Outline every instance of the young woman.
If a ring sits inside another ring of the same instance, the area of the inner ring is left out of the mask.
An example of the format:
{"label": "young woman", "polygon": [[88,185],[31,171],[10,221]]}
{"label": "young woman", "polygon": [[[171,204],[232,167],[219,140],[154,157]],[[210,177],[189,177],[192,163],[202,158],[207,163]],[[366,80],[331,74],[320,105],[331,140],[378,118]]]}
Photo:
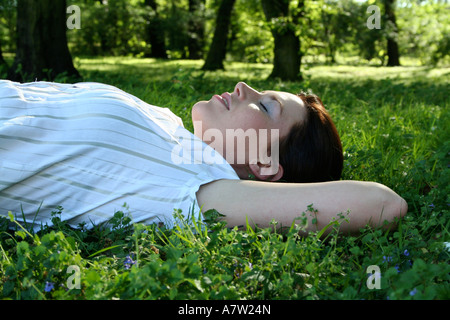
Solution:
{"label": "young woman", "polygon": [[[21,84],[8,81],[0,81],[0,215],[6,216],[10,210],[20,222],[24,220],[37,226],[51,224],[51,212],[63,206],[62,218],[75,227],[81,223],[96,224],[108,221],[116,211],[127,209],[135,222],[163,223],[170,227],[176,222],[172,212],[179,208],[185,216],[214,209],[223,214],[229,227],[244,225],[247,221],[265,228],[275,219],[281,226],[290,226],[311,204],[317,212],[309,216],[309,230],[321,229],[343,212],[350,222],[341,224],[342,232],[353,232],[368,224],[378,228],[386,222],[392,223],[407,212],[406,202],[389,188],[373,182],[339,181],[342,168],[342,149],[338,134],[320,99],[313,95],[268,91],[258,92],[240,81],[232,92],[213,96],[210,100],[197,102],[192,109],[194,135],[185,129],[180,119],[167,109],[150,105],[129,94],[109,85],[94,83],[62,84],[43,82]],[[313,217],[317,223],[310,224]]]}

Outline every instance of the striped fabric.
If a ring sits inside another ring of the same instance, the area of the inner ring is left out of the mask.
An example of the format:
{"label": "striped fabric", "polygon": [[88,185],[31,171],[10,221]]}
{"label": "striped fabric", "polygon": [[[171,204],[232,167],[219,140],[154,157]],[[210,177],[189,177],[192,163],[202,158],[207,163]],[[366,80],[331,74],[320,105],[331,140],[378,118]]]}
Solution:
{"label": "striped fabric", "polygon": [[[198,214],[200,209],[196,203],[196,193],[201,185],[219,179],[239,179],[229,164],[211,148],[183,127],[181,120],[168,109],[150,105],[115,87],[98,83],[61,84],[46,82],[20,84],[0,79],[0,215],[6,216],[10,210],[20,222],[25,215],[27,223],[35,222],[36,226],[51,225],[51,213],[59,206],[63,207],[62,218],[75,227],[84,221],[90,227],[108,221],[117,210],[127,211],[135,222],[152,223],[162,222],[169,227],[174,224],[173,211],[180,208],[185,216],[192,212]],[[205,154],[224,161],[206,161]]]}

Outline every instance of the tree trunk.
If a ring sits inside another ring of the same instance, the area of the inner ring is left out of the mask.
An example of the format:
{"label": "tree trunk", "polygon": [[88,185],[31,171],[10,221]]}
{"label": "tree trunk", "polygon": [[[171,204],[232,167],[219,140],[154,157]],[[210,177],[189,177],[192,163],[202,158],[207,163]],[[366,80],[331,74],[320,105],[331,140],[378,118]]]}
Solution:
{"label": "tree trunk", "polygon": [[396,22],[396,19],[394,7],[395,0],[385,0],[385,12],[388,24],[387,41],[387,51],[388,59],[387,66],[400,66],[399,55],[399,49],[397,41],[398,29]]}
{"label": "tree trunk", "polygon": [[216,26],[214,34],[212,43],[210,48],[204,65],[202,69],[211,71],[220,69],[224,69],[223,62],[226,56],[227,43],[230,23],[231,21],[231,14],[235,1],[236,0],[222,0],[217,14],[216,21]]}
{"label": "tree trunk", "polygon": [[[269,77],[270,78],[278,78],[289,81],[297,81],[302,79],[300,71],[301,61],[300,42],[299,38],[295,33],[295,23],[286,21],[289,17],[289,0],[262,0],[262,5],[264,13],[268,22],[272,22],[272,19],[281,19],[287,23],[283,26],[272,26],[272,33],[274,40],[274,52],[273,69]],[[303,1],[299,1],[299,6],[300,12],[303,8]]]}
{"label": "tree trunk", "polygon": [[17,42],[16,57],[8,73],[8,79],[22,82],[36,80],[44,80],[53,81],[57,75],[63,74],[71,80],[76,81],[81,80],[81,76],[75,68],[67,44],[66,29],[66,0],[17,0]]}
{"label": "tree trunk", "polygon": [[150,43],[151,47],[151,53],[148,55],[149,57],[166,59],[168,58],[166,49],[165,40],[165,34],[164,29],[163,22],[159,16],[157,10],[157,4],[155,0],[145,0],[145,5],[151,7],[155,14],[153,18],[149,22],[147,29],[148,42]]}
{"label": "tree trunk", "polygon": [[203,53],[204,35],[205,27],[204,18],[201,14],[202,10],[204,12],[205,0],[189,0],[189,10],[190,16],[188,29],[189,39],[188,45],[189,55],[189,59],[199,59],[203,58]]}

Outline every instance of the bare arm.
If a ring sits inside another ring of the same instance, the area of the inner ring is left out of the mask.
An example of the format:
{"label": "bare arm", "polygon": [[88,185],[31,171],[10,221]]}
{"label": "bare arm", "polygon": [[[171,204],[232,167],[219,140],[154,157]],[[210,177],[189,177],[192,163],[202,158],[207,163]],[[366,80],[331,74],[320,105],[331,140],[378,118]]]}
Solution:
{"label": "bare arm", "polygon": [[203,212],[213,208],[224,215],[229,227],[245,225],[247,216],[249,223],[267,228],[273,219],[283,226],[290,227],[295,218],[302,217],[302,212],[306,212],[309,205],[318,210],[314,217],[318,220],[316,225],[312,225],[312,215],[308,215],[309,221],[307,231],[320,230],[324,227],[341,213],[345,214],[349,211],[349,223],[343,222],[340,229],[344,233],[355,232],[368,224],[374,227],[381,227],[385,220],[392,222],[398,217],[404,216],[407,211],[407,204],[403,199],[390,189],[378,183],[355,181],[340,181],[320,183],[299,184],[293,183],[280,183],[238,180],[217,180],[201,187],[197,194],[197,200]]}

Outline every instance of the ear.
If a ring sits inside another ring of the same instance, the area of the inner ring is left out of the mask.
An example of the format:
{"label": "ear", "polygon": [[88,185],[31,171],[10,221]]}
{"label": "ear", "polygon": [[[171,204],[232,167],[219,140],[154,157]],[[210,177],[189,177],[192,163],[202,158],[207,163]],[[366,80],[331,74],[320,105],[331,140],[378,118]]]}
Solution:
{"label": "ear", "polygon": [[283,175],[284,171],[282,166],[278,162],[278,167],[277,169],[273,168],[270,168],[270,164],[262,164],[259,162],[257,163],[250,163],[249,166],[250,171],[258,180],[271,182],[278,181]]}

